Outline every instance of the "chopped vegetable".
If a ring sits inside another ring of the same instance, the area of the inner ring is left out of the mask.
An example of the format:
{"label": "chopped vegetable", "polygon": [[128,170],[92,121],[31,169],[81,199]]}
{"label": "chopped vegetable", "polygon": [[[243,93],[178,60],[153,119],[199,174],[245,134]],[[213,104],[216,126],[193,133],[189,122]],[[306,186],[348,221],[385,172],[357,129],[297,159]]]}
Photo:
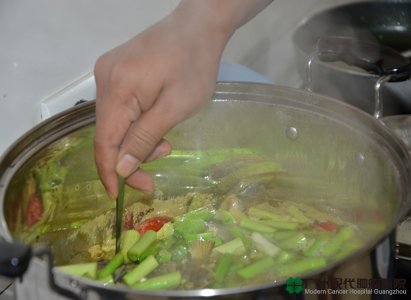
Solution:
{"label": "chopped vegetable", "polygon": [[274,260],[270,257],[266,257],[264,258],[259,260],[249,265],[248,266],[237,271],[237,274],[241,277],[247,279],[252,278],[267,271],[271,269],[275,266],[275,264]]}
{"label": "chopped vegetable", "polygon": [[[134,202],[125,209],[124,226],[127,230],[123,234],[120,252],[114,256],[113,219],[112,207],[94,219],[85,221],[86,215],[75,225],[65,226],[74,232],[68,239],[60,239],[52,246],[64,250],[66,257],[79,261],[91,258],[97,262],[65,266],[60,269],[76,276],[93,278],[104,284],[120,284],[144,290],[229,288],[270,282],[316,270],[345,257],[363,246],[364,242],[356,227],[342,219],[327,208],[313,206],[309,201],[297,201],[296,197],[287,200],[286,189],[294,189],[296,180],[299,186],[309,187],[313,181],[287,173],[276,161],[251,149],[213,149],[209,151],[178,151],[166,158],[143,165],[144,169],[153,173],[157,181],[154,199],[128,198]],[[28,210],[26,224],[32,226],[31,235],[43,238],[45,234],[57,235],[51,229],[53,225],[42,221],[48,219],[42,215],[42,207],[53,206],[65,180],[72,184],[59,161],[51,161],[44,170],[37,169],[33,178],[33,186],[26,191],[27,196],[33,194]],[[375,225],[369,217],[367,233],[385,229],[383,221]],[[366,228],[367,223],[357,224],[358,228]]]}
{"label": "chopped vegetable", "polygon": [[107,277],[112,275],[117,269],[123,265],[124,261],[124,257],[123,253],[118,253],[111,259],[97,275],[97,279],[101,280],[102,279],[107,278]]}
{"label": "chopped vegetable", "polygon": [[105,286],[111,285],[115,283],[114,280],[113,276],[111,275],[108,276],[104,278],[99,279],[97,280]]}
{"label": "chopped vegetable", "polygon": [[158,264],[157,260],[152,256],[149,256],[142,262],[133,269],[123,276],[123,281],[129,286],[131,286],[136,283],[149,274],[156,268],[160,265]]}
{"label": "chopped vegetable", "polygon": [[83,263],[67,265],[55,267],[58,270],[71,275],[90,278],[92,279],[96,279],[97,275],[98,266],[96,262],[93,262],[89,263]]}
{"label": "chopped vegetable", "polygon": [[215,271],[215,280],[217,287],[221,287],[228,272],[229,272],[231,264],[232,264],[232,255],[227,253],[221,257],[217,263]]}
{"label": "chopped vegetable", "polygon": [[202,208],[190,211],[183,215],[179,216],[174,220],[179,221],[183,221],[187,219],[200,219],[206,221],[211,219],[214,217],[215,213],[213,210],[206,207]]}
{"label": "chopped vegetable", "polygon": [[262,251],[266,254],[272,257],[276,256],[281,250],[281,249],[272,243],[262,235],[260,233],[254,232],[251,234],[251,238],[255,243],[257,248]]}
{"label": "chopped vegetable", "polygon": [[224,224],[231,224],[235,223],[235,219],[231,213],[225,210],[217,210],[216,213],[216,219],[221,221]]}
{"label": "chopped vegetable", "polygon": [[347,240],[351,238],[354,233],[353,229],[349,227],[343,227],[327,242],[324,246],[322,250],[323,255],[328,256],[334,255],[344,244]]}
{"label": "chopped vegetable", "polygon": [[232,240],[215,248],[212,250],[223,254],[227,253],[235,255],[241,255],[245,253],[246,251],[246,249],[241,239],[240,238],[236,238]]}
{"label": "chopped vegetable", "polygon": [[145,220],[137,226],[137,230],[141,236],[142,235],[144,234],[149,230],[156,232],[160,230],[163,226],[165,224],[173,220],[169,217],[165,216],[157,216]]}
{"label": "chopped vegetable", "polygon": [[247,218],[243,218],[240,223],[240,226],[253,231],[264,233],[272,233],[276,231],[276,229],[261,222]]}
{"label": "chopped vegetable", "polygon": [[298,261],[294,262],[289,262],[283,266],[278,270],[279,274],[284,277],[290,276],[294,274],[298,274],[311,271],[320,268],[325,267],[327,263],[326,264],[326,259],[321,257],[316,257],[314,258],[304,258]]}
{"label": "chopped vegetable", "polygon": [[130,261],[127,254],[131,247],[137,242],[140,237],[140,234],[136,231],[133,229],[132,229],[124,231],[123,234],[123,239],[122,244],[119,252],[123,254],[125,263],[129,263]]}
{"label": "chopped vegetable", "polygon": [[190,219],[184,219],[180,221],[176,221],[174,224],[174,229],[176,233],[177,234],[181,236],[194,233],[201,233],[205,231],[206,229],[206,224],[204,220],[202,219],[192,218],[194,219],[188,218]]}
{"label": "chopped vegetable", "polygon": [[131,261],[135,262],[139,261],[140,257],[140,256],[150,245],[156,241],[156,236],[157,238],[156,232],[152,231],[153,230],[149,230],[145,232],[145,233],[129,250],[127,253],[128,257]]}
{"label": "chopped vegetable", "polygon": [[133,285],[133,289],[134,288],[145,290],[158,290],[171,289],[175,288],[179,286],[182,280],[180,272],[176,271],[177,272],[173,272],[158,276],[150,278],[144,281],[139,282]]}
{"label": "chopped vegetable", "polygon": [[321,250],[329,238],[329,234],[328,234],[325,232],[321,232],[304,254],[310,257],[316,256],[320,256],[322,255]]}
{"label": "chopped vegetable", "polygon": [[269,219],[278,222],[285,222],[290,221],[290,217],[288,215],[284,215],[276,214],[266,210],[261,209],[257,207],[251,207],[248,211],[248,215],[259,219]]}

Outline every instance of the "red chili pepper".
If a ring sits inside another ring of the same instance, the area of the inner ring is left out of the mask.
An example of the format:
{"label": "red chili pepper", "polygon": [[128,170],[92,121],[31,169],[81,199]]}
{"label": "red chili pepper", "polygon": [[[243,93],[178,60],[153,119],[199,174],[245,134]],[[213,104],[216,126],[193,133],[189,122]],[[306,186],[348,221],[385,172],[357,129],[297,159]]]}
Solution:
{"label": "red chili pepper", "polygon": [[163,226],[165,224],[173,220],[169,217],[165,216],[157,216],[147,219],[139,224],[136,229],[139,233],[141,235],[143,235],[146,231],[151,230],[156,232],[160,230]]}
{"label": "red chili pepper", "polygon": [[31,226],[39,221],[43,214],[44,210],[40,196],[37,194],[33,194],[30,198],[28,204],[26,216],[26,225]]}
{"label": "red chili pepper", "polygon": [[337,225],[334,223],[330,221],[324,221],[326,222],[321,222],[317,223],[317,227],[318,227],[323,230],[330,232],[335,232],[337,229]]}

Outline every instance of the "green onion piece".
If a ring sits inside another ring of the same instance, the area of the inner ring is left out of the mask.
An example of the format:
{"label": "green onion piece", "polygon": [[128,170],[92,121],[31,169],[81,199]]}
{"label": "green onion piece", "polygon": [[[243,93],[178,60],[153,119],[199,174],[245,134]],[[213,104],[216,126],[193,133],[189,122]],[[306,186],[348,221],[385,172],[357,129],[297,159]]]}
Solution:
{"label": "green onion piece", "polygon": [[99,279],[98,281],[104,285],[105,286],[114,284],[114,279],[112,275],[110,275],[104,278]]}
{"label": "green onion piece", "polygon": [[277,269],[280,276],[284,277],[287,276],[293,276],[306,272],[321,268],[327,265],[326,259],[321,257],[315,257],[313,258],[305,258],[301,260],[296,262],[288,263]]}
{"label": "green onion piece", "polygon": [[137,283],[132,286],[134,288],[146,290],[157,290],[172,289],[176,288],[180,285],[181,281],[181,276],[180,272],[176,271],[177,272],[173,272],[158,276],[150,278],[144,281],[140,282]]}
{"label": "green onion piece", "polygon": [[265,233],[272,233],[276,231],[276,229],[272,227],[262,223],[260,221],[256,221],[248,218],[243,218],[240,223],[240,226],[247,229],[258,232]]}
{"label": "green onion piece", "polygon": [[291,237],[297,235],[301,233],[298,231],[290,231],[286,230],[288,231],[279,231],[272,233],[269,234],[269,238],[270,237],[279,242],[279,241],[286,240]]}
{"label": "green onion piece", "polygon": [[304,233],[300,232],[301,233],[298,233],[285,240],[282,240],[280,243],[280,247],[286,249],[299,250],[303,250],[308,246],[308,242],[306,237],[305,237]]}
{"label": "green onion piece", "polygon": [[235,223],[235,219],[231,213],[225,210],[224,210],[221,209],[216,211],[216,219],[220,221],[224,224],[231,224]]}
{"label": "green onion piece", "polygon": [[97,262],[92,262],[90,263],[83,263],[59,266],[55,269],[71,275],[85,277],[93,279],[96,279],[98,266]]}
{"label": "green onion piece", "polygon": [[156,241],[156,236],[157,238],[156,232],[152,231],[153,230],[149,230],[144,233],[144,234],[129,250],[127,253],[128,257],[132,262],[136,262],[140,260],[140,256],[150,245]]}
{"label": "green onion piece", "polygon": [[266,257],[264,258],[259,260],[249,265],[248,266],[237,271],[237,274],[241,277],[245,279],[253,278],[254,277],[262,273],[264,273],[273,268],[274,268],[275,264],[274,260],[270,257]]}
{"label": "green onion piece", "polygon": [[207,240],[214,241],[215,243],[215,245],[221,245],[222,241],[221,240],[214,232],[203,232],[205,233],[191,234],[184,234],[184,236],[183,236],[186,242],[189,244],[195,240]]}
{"label": "green onion piece", "polygon": [[132,229],[131,230],[127,230],[124,232],[123,233],[123,237],[122,244],[119,252],[123,254],[125,263],[129,263],[130,261],[128,257],[127,253],[134,244],[139,240],[140,236],[138,232],[136,230]]}
{"label": "green onion piece", "polygon": [[178,216],[173,219],[176,221],[183,221],[187,219],[200,219],[206,221],[211,219],[214,218],[215,213],[212,209],[205,207],[202,208],[193,210],[186,213],[182,215]]}
{"label": "green onion piece", "polygon": [[277,255],[276,259],[276,263],[277,262],[281,264],[284,263],[288,261],[295,256],[291,253],[283,250]]}
{"label": "green onion piece", "polygon": [[205,231],[206,229],[206,224],[204,220],[200,219],[184,219],[180,221],[176,221],[174,224],[174,229],[177,235],[181,236],[185,234],[197,233],[201,233]]}
{"label": "green onion piece", "polygon": [[142,262],[129,272],[124,275],[122,281],[129,286],[131,286],[146,276],[159,266],[158,262],[157,261],[153,256],[149,256]]}
{"label": "green onion piece", "polygon": [[168,250],[163,248],[164,249],[160,249],[160,250],[155,257],[158,262],[161,263],[165,263],[170,262],[172,257],[172,253]]}
{"label": "green onion piece", "polygon": [[120,267],[124,264],[124,255],[121,253],[117,253],[103,268],[97,275],[97,279],[102,279],[107,277],[111,275]]}
{"label": "green onion piece", "polygon": [[213,251],[219,252],[219,253],[223,254],[227,253],[235,255],[241,255],[245,253],[246,251],[246,249],[241,239],[240,238],[236,238],[226,243],[214,248]]}
{"label": "green onion piece", "polygon": [[321,232],[316,238],[312,244],[307,250],[304,254],[307,256],[312,257],[317,256],[321,256],[321,250],[323,246],[329,237],[329,236],[330,235],[325,232]]}
{"label": "green onion piece", "polygon": [[359,241],[357,240],[350,243],[346,243],[342,248],[333,258],[334,260],[338,260],[343,258],[355,251],[359,249],[363,244]]}
{"label": "green onion piece", "polygon": [[189,255],[189,251],[187,246],[184,242],[184,244],[181,244],[173,245],[173,248],[172,248],[170,260],[172,261],[179,262],[185,259]]}
{"label": "green onion piece", "polygon": [[232,263],[232,255],[226,253],[220,258],[217,264],[215,271],[215,280],[217,285],[218,285],[222,284],[225,278],[226,277]]}
{"label": "green onion piece", "polygon": [[152,256],[156,256],[159,252],[161,249],[161,245],[160,245],[157,243],[153,243],[145,250],[141,253],[139,257],[139,261],[144,261],[147,257]]}
{"label": "green onion piece", "polygon": [[230,231],[233,236],[233,237],[237,238],[241,238],[241,239],[246,247],[250,248],[253,244],[253,242],[250,237],[250,233],[248,232],[249,231],[238,226],[232,226]]}
{"label": "green onion piece", "polygon": [[293,230],[297,229],[300,225],[299,223],[295,222],[284,222],[269,220],[261,220],[258,222],[260,222],[265,225],[272,227],[276,229],[289,230]]}
{"label": "green onion piece", "polygon": [[167,238],[173,235],[174,231],[174,227],[173,223],[169,222],[163,225],[159,231],[157,231],[157,240],[162,240]]}
{"label": "green onion piece", "polygon": [[331,238],[328,243],[325,244],[322,250],[322,254],[326,256],[331,256],[338,252],[343,246],[346,241],[354,235],[354,232],[352,228],[348,227],[343,227],[332,237]]}
{"label": "green onion piece", "polygon": [[287,210],[293,218],[299,221],[299,222],[308,223],[312,223],[312,220],[311,220],[305,216],[305,214],[299,209],[295,206],[293,205],[289,205],[287,208]]}
{"label": "green onion piece", "polygon": [[254,241],[256,246],[259,250],[272,257],[276,256],[281,250],[281,249],[272,243],[262,235],[260,233],[254,232],[251,235],[251,239]]}
{"label": "green onion piece", "polygon": [[273,213],[269,211],[259,208],[255,207],[251,207],[248,211],[248,215],[259,219],[269,219],[273,221],[280,222],[285,222],[290,220],[290,217],[286,215],[282,215]]}

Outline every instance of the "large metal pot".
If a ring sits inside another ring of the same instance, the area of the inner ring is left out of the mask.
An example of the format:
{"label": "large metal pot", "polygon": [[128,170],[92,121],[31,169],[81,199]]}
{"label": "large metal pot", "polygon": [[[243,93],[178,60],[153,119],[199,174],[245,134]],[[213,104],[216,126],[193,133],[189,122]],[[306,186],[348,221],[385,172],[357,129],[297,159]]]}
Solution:
{"label": "large metal pot", "polygon": [[[219,83],[211,104],[196,116],[180,124],[167,135],[175,149],[207,149],[217,147],[254,147],[269,155],[286,168],[289,180],[286,189],[287,196],[314,205],[319,205],[354,216],[361,212],[362,218],[353,217],[351,221],[360,228],[366,238],[364,246],[347,257],[313,272],[295,275],[306,277],[334,269],[339,265],[367,252],[392,231],[411,206],[411,163],[404,145],[380,122],[358,109],[327,97],[302,91],[262,84],[232,83]],[[95,183],[85,187],[90,191],[91,199],[67,199],[68,187],[56,188],[51,196],[56,200],[54,210],[68,219],[79,212],[90,217],[112,207],[97,179],[93,158],[91,138],[95,117],[94,102],[88,102],[47,120],[30,131],[9,148],[0,161],[0,204],[2,208],[0,235],[7,241],[22,239],[28,235],[21,217],[27,209],[27,196],[25,192],[30,184],[27,179],[35,164],[65,150],[66,184],[72,187],[85,181]],[[57,284],[57,291],[69,290],[69,296],[93,299],[114,298],[118,299],[145,298],[203,297],[208,296],[236,297],[240,294],[249,298],[261,291],[284,293],[284,281],[280,280],[235,288],[180,291],[146,292],[114,286],[109,287],[90,280],[77,278],[55,271],[52,276]],[[37,276],[47,273],[47,262],[36,257],[32,261]],[[376,231],[365,223],[371,222],[377,212],[382,230]],[[89,208],[82,205],[83,201],[93,203]],[[42,249],[33,253],[46,254]],[[285,192],[280,186],[279,193]]]}
{"label": "large metal pot", "polygon": [[[307,62],[315,54],[317,42],[320,38],[331,36],[347,37],[360,42],[368,41],[392,48],[401,53],[406,57],[410,58],[411,41],[410,37],[411,33],[410,23],[411,19],[411,1],[362,1],[335,7],[318,13],[303,20],[294,34],[294,41],[298,70],[302,77],[305,78]],[[312,83],[312,90],[344,101],[360,108],[369,113],[374,113],[374,86],[381,75],[359,67],[340,62],[332,62],[316,61],[313,66]],[[411,80],[405,80],[398,82],[386,82],[381,89],[381,94],[384,99],[384,115],[411,113]]]}

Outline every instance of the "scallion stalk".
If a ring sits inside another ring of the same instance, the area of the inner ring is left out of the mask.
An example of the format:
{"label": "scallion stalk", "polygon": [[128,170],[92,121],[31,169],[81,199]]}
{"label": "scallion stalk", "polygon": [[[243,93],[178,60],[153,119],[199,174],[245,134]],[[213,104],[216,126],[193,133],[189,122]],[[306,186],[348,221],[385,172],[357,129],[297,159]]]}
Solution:
{"label": "scallion stalk", "polygon": [[144,281],[140,282],[137,283],[132,286],[134,288],[146,290],[157,290],[172,289],[176,288],[181,284],[181,280],[182,280],[180,272],[176,271],[177,272],[173,272],[158,276],[150,278]]}
{"label": "scallion stalk", "polygon": [[117,253],[103,268],[97,275],[97,279],[102,279],[107,277],[111,275],[120,267],[124,264],[124,257],[123,253]]}
{"label": "scallion stalk", "polygon": [[237,274],[241,277],[245,279],[249,279],[254,277],[271,269],[274,268],[275,264],[274,260],[270,257],[265,257],[237,271]]}
{"label": "scallion stalk", "polygon": [[127,253],[128,257],[131,261],[135,262],[139,261],[140,257],[140,256],[151,244],[155,242],[157,237],[156,232],[152,231],[153,230],[149,230],[144,233],[144,234],[129,250]]}
{"label": "scallion stalk", "polygon": [[157,261],[153,256],[149,256],[142,262],[133,269],[127,273],[123,276],[123,282],[129,286],[133,285],[152,272],[153,270],[159,266],[159,265]]}

